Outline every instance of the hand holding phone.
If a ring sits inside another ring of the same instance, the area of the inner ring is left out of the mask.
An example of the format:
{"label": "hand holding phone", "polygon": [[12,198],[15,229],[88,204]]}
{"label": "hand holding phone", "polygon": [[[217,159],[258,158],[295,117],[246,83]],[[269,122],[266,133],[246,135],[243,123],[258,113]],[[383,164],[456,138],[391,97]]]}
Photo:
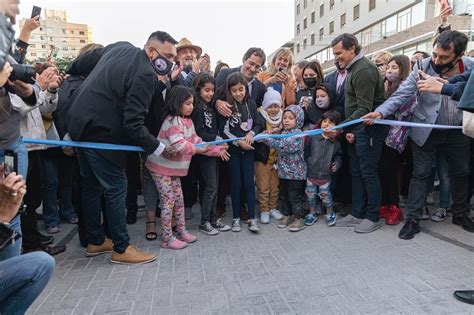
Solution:
{"label": "hand holding phone", "polygon": [[17,154],[13,151],[9,150],[4,150],[5,154],[4,169],[5,176],[7,176],[11,173],[16,172],[14,173],[18,173],[18,158]]}
{"label": "hand holding phone", "polygon": [[422,80],[424,79],[422,75],[423,68],[422,65],[422,61],[418,59],[416,63],[417,63],[418,73],[419,79]]}

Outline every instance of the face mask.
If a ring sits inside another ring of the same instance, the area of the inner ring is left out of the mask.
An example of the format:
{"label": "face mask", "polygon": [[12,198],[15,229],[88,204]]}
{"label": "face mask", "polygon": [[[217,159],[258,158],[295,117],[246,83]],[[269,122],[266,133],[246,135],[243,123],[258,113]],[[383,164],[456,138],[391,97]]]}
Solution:
{"label": "face mask", "polygon": [[304,84],[309,88],[314,88],[316,86],[317,82],[317,78],[315,77],[309,77],[307,78],[303,78]]}
{"label": "face mask", "polygon": [[329,107],[330,103],[329,99],[326,95],[326,97],[317,97],[315,101],[317,107],[321,109],[325,109]]}
{"label": "face mask", "polygon": [[398,80],[399,78],[399,74],[397,73],[386,73],[385,76],[388,81],[392,83]]}
{"label": "face mask", "polygon": [[153,68],[158,75],[163,76],[168,75],[171,71],[173,67],[174,63],[171,62],[167,59],[160,55],[158,51],[154,50],[158,53],[158,55],[155,59],[151,60],[151,63]]}
{"label": "face mask", "polygon": [[433,69],[437,74],[441,74],[450,70],[454,67],[454,63],[456,59],[451,62],[446,64],[441,65],[437,65],[431,60],[430,62],[431,66]]}

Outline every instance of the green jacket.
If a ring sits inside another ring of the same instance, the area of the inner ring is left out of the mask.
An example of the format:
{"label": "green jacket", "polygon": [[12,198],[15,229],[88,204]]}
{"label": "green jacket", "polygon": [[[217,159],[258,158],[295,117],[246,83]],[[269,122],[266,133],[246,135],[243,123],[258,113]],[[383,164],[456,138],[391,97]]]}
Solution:
{"label": "green jacket", "polygon": [[347,66],[348,74],[345,83],[345,111],[346,121],[357,119],[374,110],[379,105],[385,101],[385,92],[383,79],[377,67],[366,58],[360,54]]}

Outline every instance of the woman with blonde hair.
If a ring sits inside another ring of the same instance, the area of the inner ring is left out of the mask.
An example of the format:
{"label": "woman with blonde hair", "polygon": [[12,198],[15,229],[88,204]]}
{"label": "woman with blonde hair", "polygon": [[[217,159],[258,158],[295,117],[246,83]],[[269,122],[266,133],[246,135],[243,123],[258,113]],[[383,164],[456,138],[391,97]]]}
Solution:
{"label": "woman with blonde hair", "polygon": [[387,51],[377,51],[372,57],[372,61],[377,67],[382,75],[383,78],[385,78],[385,74],[389,60],[394,56],[389,52]]}
{"label": "woman with blonde hair", "polygon": [[296,81],[292,72],[292,67],[294,63],[294,57],[292,51],[286,48],[280,48],[276,53],[272,59],[272,61],[267,71],[262,72],[257,75],[257,79],[263,83],[267,88],[271,87],[282,95],[282,109],[287,105],[295,104],[296,100]]}

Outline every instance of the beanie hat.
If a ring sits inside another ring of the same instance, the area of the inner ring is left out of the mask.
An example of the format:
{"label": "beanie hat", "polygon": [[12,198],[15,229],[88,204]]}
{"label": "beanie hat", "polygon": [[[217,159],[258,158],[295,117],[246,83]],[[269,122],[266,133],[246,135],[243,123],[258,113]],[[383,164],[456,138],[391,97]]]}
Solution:
{"label": "beanie hat", "polygon": [[269,87],[266,92],[263,99],[262,105],[265,110],[271,105],[273,104],[277,104],[280,108],[282,104],[282,99],[280,94],[279,92],[274,90],[273,88]]}

